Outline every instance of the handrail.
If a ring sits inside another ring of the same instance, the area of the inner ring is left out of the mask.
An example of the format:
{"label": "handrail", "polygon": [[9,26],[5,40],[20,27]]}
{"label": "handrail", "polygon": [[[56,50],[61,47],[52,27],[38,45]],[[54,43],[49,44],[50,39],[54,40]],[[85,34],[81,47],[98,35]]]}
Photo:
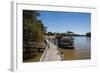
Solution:
{"label": "handrail", "polygon": [[45,56],[48,48],[48,40],[46,40],[47,44],[47,45],[44,52],[43,52],[42,56],[40,60],[40,62],[44,61]]}

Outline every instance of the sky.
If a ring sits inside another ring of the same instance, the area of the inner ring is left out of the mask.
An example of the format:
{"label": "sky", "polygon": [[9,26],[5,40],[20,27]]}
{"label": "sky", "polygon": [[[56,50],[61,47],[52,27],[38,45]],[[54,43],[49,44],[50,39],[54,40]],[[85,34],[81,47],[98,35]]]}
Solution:
{"label": "sky", "polygon": [[47,11],[40,11],[40,16],[37,18],[41,19],[45,27],[46,26],[47,27],[47,31],[50,32],[61,32],[59,33],[64,32],[71,31],[77,34],[86,34],[86,33],[91,31],[91,13],[86,13],[72,12],[61,12]]}

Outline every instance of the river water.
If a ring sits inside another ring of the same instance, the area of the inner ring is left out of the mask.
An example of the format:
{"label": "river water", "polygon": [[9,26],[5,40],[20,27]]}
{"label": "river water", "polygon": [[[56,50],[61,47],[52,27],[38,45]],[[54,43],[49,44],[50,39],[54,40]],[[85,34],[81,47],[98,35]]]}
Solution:
{"label": "river water", "polygon": [[74,37],[74,42],[76,50],[77,49],[90,49],[91,48],[90,44],[91,46],[91,38],[90,37],[82,36],[80,37]]}
{"label": "river water", "polygon": [[91,38],[89,37],[83,36],[79,37],[81,36],[77,37],[74,37],[75,51],[75,58],[78,59],[90,59],[91,57]]}
{"label": "river water", "polygon": [[[64,49],[60,49],[63,51],[64,55],[64,60],[82,60],[91,59],[91,38],[90,37],[82,36],[77,36],[75,37],[74,38],[74,42],[75,48],[74,49],[70,49],[66,48]],[[52,40],[50,41],[54,43],[54,41]],[[53,38],[55,37],[50,37]]]}
{"label": "river water", "polygon": [[74,37],[74,42],[75,48],[73,49],[68,49],[64,50],[64,56],[65,60],[78,60],[91,59],[91,38],[90,37],[82,36],[76,36],[78,37]]}

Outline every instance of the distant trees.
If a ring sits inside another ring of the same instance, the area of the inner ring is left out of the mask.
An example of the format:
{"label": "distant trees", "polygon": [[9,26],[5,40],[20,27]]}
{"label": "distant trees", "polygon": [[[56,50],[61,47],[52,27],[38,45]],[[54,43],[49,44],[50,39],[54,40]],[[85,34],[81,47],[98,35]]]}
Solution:
{"label": "distant trees", "polygon": [[71,31],[66,31],[68,32],[60,32],[62,33],[58,32],[47,32],[46,35],[56,36],[54,35],[59,36],[63,36],[61,37],[66,36],[82,36],[91,37],[91,32],[87,32],[86,34],[77,34]]}
{"label": "distant trees", "polygon": [[66,36],[66,33],[54,32],[47,32],[47,35],[56,36],[54,35]]}
{"label": "distant trees", "polygon": [[91,32],[89,32],[87,33],[86,34],[87,37],[91,37]]}
{"label": "distant trees", "polygon": [[47,35],[51,35],[54,36],[56,34],[53,32],[47,32]]}
{"label": "distant trees", "polygon": [[74,32],[68,31],[66,32],[48,32],[47,35],[49,35],[56,36],[54,35],[59,36],[68,36],[72,35],[70,36],[74,35]]}

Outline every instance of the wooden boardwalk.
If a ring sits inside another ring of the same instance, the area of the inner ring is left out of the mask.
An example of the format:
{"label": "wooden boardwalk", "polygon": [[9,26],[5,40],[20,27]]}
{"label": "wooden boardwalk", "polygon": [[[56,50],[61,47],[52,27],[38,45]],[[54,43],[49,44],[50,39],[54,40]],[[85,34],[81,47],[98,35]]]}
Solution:
{"label": "wooden boardwalk", "polygon": [[61,58],[59,54],[58,55],[58,50],[57,46],[50,41],[48,41],[49,45],[49,49],[48,47],[47,51],[45,55],[44,61],[61,61]]}

